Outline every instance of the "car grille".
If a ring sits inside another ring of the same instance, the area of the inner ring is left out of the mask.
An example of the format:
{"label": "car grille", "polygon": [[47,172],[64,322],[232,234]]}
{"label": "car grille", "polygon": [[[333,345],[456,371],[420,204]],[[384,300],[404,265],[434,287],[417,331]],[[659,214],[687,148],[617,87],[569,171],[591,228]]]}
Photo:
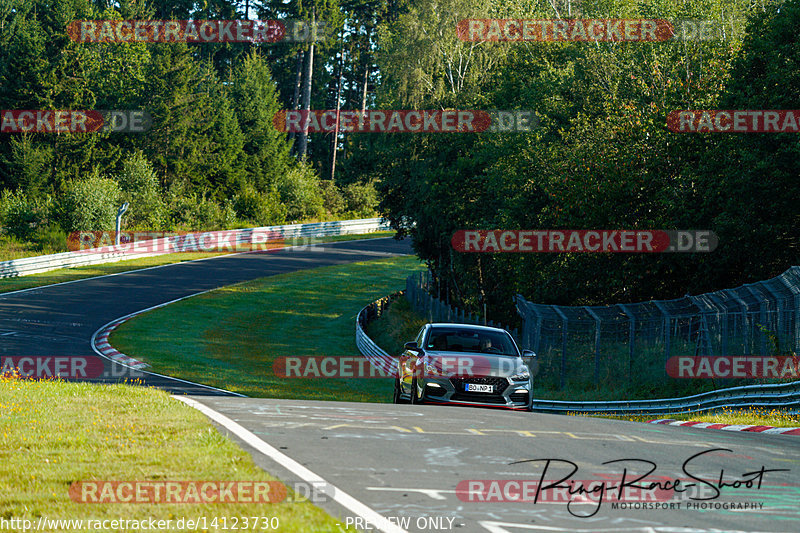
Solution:
{"label": "car grille", "polygon": [[[455,392],[450,399],[454,401],[460,401],[479,402],[497,404],[505,404],[506,400],[502,395],[508,385],[507,379],[498,377],[473,377],[471,378],[451,378],[450,380],[455,390]],[[464,391],[466,383],[481,384],[489,384],[494,386],[493,393],[489,394],[485,393],[469,392]]]}

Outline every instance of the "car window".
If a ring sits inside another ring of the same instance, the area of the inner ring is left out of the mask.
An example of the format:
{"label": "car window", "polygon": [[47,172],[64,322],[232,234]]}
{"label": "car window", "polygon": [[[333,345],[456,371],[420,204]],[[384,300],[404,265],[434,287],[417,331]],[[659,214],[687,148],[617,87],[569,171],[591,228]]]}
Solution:
{"label": "car window", "polygon": [[470,352],[500,355],[519,355],[517,350],[510,336],[503,332],[457,328],[431,328],[425,348],[430,350],[439,351]]}

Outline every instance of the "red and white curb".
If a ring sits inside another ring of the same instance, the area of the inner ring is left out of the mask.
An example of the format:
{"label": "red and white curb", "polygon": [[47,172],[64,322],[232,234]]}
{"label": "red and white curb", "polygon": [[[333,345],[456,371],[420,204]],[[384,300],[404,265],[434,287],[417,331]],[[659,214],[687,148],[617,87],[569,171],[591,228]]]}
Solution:
{"label": "red and white curb", "polygon": [[91,346],[95,352],[114,361],[128,366],[135,369],[140,370],[150,366],[149,364],[132,358],[118,351],[108,342],[108,338],[111,332],[123,323],[143,313],[169,305],[192,297],[202,295],[216,289],[208,289],[143,309],[126,315],[106,324],[94,333],[91,340]]}
{"label": "red and white curb", "polygon": [[149,364],[130,357],[120,352],[111,345],[108,340],[109,336],[113,330],[126,321],[140,313],[142,311],[123,317],[103,326],[92,338],[92,346],[95,351],[110,359],[115,362],[120,363],[135,369],[140,370],[150,366]]}
{"label": "red and white curb", "polygon": [[739,431],[772,434],[795,435],[800,435],[800,428],[784,427],[777,427],[758,425],[736,425],[695,421],[681,421],[673,419],[659,419],[648,421],[648,423],[661,424],[709,429],[715,429],[727,431]]}

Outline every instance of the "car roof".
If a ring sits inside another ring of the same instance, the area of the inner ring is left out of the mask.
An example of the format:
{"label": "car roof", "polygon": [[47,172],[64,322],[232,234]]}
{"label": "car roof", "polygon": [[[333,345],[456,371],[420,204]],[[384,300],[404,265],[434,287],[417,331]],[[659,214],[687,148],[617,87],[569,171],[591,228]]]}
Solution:
{"label": "car roof", "polygon": [[467,329],[491,332],[508,333],[505,329],[501,328],[477,325],[470,324],[452,323],[429,323],[428,326],[433,327],[442,328],[459,329]]}

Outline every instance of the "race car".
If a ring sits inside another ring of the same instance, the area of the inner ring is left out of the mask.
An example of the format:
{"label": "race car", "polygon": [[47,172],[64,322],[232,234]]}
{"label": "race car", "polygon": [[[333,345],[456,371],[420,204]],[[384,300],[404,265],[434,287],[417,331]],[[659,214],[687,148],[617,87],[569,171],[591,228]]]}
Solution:
{"label": "race car", "polygon": [[521,410],[531,410],[533,379],[538,369],[536,354],[529,350],[520,351],[512,336],[505,329],[467,324],[431,323],[422,327],[415,341],[407,342],[398,361],[398,369],[394,387],[394,403],[426,403],[472,405],[500,407]]}

